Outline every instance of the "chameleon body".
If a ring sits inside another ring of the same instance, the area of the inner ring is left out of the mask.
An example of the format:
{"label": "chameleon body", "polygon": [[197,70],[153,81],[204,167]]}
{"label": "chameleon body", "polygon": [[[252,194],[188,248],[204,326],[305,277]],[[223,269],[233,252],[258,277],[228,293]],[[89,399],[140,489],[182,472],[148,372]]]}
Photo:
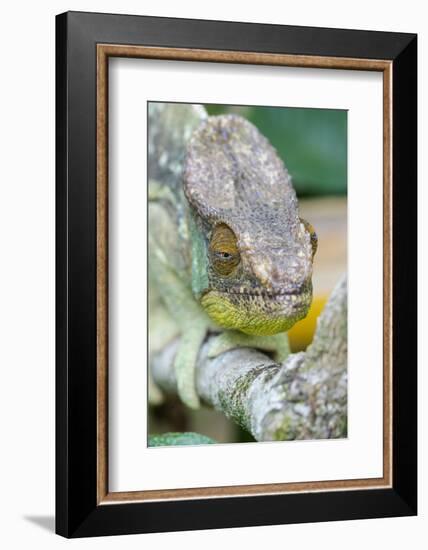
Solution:
{"label": "chameleon body", "polygon": [[149,243],[150,345],[152,353],[177,334],[181,335],[180,347],[174,361],[180,397],[189,407],[198,408],[199,402],[195,389],[195,366],[200,347],[209,330],[220,333],[211,346],[210,355],[214,356],[237,346],[256,347],[272,353],[276,360],[283,361],[289,352],[288,341],[284,333],[307,314],[312,300],[312,262],[316,247],[316,235],[311,226],[299,218],[297,199],[288,172],[272,145],[251,123],[237,115],[207,116],[202,106],[170,104],[149,104]]}

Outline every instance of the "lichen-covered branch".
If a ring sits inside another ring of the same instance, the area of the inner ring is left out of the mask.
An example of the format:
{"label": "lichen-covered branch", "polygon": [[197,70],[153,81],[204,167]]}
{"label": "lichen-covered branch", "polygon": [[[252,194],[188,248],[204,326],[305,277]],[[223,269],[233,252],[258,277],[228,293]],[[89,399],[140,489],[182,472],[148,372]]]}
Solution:
{"label": "lichen-covered branch", "polygon": [[[277,364],[264,354],[254,349],[244,348],[228,351],[215,358],[208,357],[211,336],[201,348],[197,365],[196,384],[199,397],[205,404],[221,411],[248,431],[259,441],[302,439],[346,438],[347,432],[347,278],[343,277],[336,286],[319,320],[313,342],[306,351],[290,355],[282,365]],[[177,392],[173,363],[179,342],[178,338],[152,358],[151,367],[153,379],[165,392]]]}

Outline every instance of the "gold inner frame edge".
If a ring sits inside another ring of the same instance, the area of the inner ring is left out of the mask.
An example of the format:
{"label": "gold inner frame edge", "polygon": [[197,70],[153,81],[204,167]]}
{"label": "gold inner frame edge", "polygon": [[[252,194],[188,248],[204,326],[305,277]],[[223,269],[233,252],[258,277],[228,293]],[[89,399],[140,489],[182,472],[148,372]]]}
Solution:
{"label": "gold inner frame edge", "polygon": [[[392,103],[392,77],[393,65],[391,61],[365,59],[214,50],[137,46],[114,44],[97,44],[97,88],[96,101],[97,130],[96,134],[97,168],[96,185],[97,207],[96,221],[97,225],[97,335],[97,505],[149,501],[218,498],[291,493],[385,488],[392,486],[392,306]],[[383,72],[383,295],[383,477],[377,478],[245,485],[233,486],[118,492],[109,492],[108,485],[108,61],[109,57],[128,57],[137,58],[282,66],[374,71]]]}

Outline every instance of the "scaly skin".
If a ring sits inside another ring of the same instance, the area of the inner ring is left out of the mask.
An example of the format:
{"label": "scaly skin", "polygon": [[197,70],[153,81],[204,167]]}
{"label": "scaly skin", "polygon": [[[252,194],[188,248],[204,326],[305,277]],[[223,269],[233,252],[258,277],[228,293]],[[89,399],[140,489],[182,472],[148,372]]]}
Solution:
{"label": "scaly skin", "polygon": [[163,305],[175,320],[182,339],[175,363],[180,398],[190,407],[198,408],[199,400],[195,390],[194,374],[198,351],[208,331],[221,332],[209,351],[212,356],[239,346],[255,347],[271,352],[279,362],[289,354],[287,337],[283,334],[308,313],[312,297],[312,262],[316,241],[311,226],[299,218],[296,196],[288,172],[274,149],[253,125],[241,117],[233,115],[206,118],[201,108],[185,105],[151,104],[149,111],[149,258],[150,285],[158,287]]}

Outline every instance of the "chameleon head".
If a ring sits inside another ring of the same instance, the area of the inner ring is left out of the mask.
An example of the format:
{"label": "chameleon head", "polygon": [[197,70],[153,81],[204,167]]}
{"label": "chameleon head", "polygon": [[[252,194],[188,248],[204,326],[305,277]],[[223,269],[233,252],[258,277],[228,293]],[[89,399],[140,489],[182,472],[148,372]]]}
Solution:
{"label": "chameleon head", "polygon": [[310,224],[299,218],[296,195],[286,168],[274,149],[253,125],[241,117],[234,115],[226,115],[207,119],[193,134],[189,144],[185,165],[184,190],[191,210],[192,254],[192,280],[193,292],[210,317],[220,326],[241,331],[248,334],[265,335],[286,331],[307,314],[312,300],[312,263],[317,244],[315,232]]}

